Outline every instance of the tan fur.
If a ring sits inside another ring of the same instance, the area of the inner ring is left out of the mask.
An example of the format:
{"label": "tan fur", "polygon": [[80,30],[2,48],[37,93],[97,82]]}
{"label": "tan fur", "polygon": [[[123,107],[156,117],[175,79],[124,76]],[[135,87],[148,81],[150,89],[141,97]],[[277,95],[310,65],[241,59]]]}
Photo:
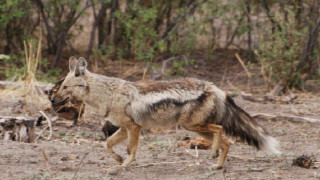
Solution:
{"label": "tan fur", "polygon": [[[76,60],[73,56],[69,60],[69,67],[70,71],[54,98],[55,103],[63,102],[67,100],[79,100],[96,108],[98,112],[115,125],[121,127],[117,132],[107,139],[106,144],[106,149],[114,159],[126,166],[134,160],[138,147],[140,132],[142,128],[159,128],[166,129],[178,124],[188,130],[196,132],[212,142],[212,158],[217,157],[220,148],[221,154],[218,163],[214,168],[222,168],[228,152],[230,144],[227,139],[222,137],[223,131],[223,127],[217,124],[223,124],[223,119],[230,117],[224,113],[234,113],[237,109],[233,111],[226,111],[226,94],[212,83],[191,78],[182,79],[173,81],[147,81],[129,82],[121,79],[108,77],[92,73],[87,70],[87,61],[83,58]],[[113,151],[112,147],[127,138],[129,142],[128,146],[129,154],[126,160],[122,163],[122,157]],[[263,134],[256,133],[255,128],[249,126],[255,136],[257,134],[258,138],[263,137]]]}

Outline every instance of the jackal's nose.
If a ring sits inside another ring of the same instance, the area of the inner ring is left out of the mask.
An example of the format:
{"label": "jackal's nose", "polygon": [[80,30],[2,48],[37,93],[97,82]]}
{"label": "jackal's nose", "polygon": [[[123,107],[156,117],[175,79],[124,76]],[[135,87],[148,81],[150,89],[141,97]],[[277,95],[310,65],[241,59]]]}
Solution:
{"label": "jackal's nose", "polygon": [[50,103],[54,103],[55,102],[53,98],[49,100],[52,102]]}

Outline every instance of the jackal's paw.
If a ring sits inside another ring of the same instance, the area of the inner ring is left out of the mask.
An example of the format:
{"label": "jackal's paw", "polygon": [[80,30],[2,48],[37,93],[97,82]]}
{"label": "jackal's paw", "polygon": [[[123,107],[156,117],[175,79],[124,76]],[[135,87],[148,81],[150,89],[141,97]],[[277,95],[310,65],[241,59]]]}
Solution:
{"label": "jackal's paw", "polygon": [[217,164],[210,167],[212,168],[210,169],[215,170],[222,169],[222,165],[219,165]]}
{"label": "jackal's paw", "polygon": [[212,153],[212,159],[214,159],[218,157],[219,155],[219,151],[217,150],[213,150]]}

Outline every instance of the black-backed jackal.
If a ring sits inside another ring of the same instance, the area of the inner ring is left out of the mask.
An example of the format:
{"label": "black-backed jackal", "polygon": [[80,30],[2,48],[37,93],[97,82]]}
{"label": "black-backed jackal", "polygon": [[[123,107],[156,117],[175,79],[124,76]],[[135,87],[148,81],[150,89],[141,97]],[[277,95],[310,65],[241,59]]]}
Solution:
{"label": "black-backed jackal", "polygon": [[[70,99],[69,99],[64,102],[56,103],[52,103],[52,109],[61,117],[68,120],[73,120],[73,126],[77,125],[79,117],[83,116],[84,113],[85,105],[82,100]],[[119,128],[115,126],[111,123],[108,120],[104,125],[102,129],[102,131],[104,134],[106,138],[107,138],[117,131]],[[48,97],[51,101],[56,94],[59,89],[60,89],[61,85],[65,78],[63,78],[58,81],[55,84],[50,90],[48,93]],[[37,123],[41,123],[38,119]],[[43,116],[41,119],[42,120]]]}
{"label": "black-backed jackal", "polygon": [[[264,149],[269,150],[274,153],[280,153],[277,149],[278,142],[272,137],[247,113],[235,104],[232,98],[227,96],[225,92],[216,87],[213,83],[192,78],[186,78],[178,80],[168,81],[143,81],[131,82],[116,78],[101,75],[93,73],[87,70],[87,63],[85,59],[71,57],[69,60],[69,67],[70,71],[52,101],[56,105],[71,100],[79,100],[96,108],[100,115],[104,115],[108,121],[121,128],[118,131],[106,140],[106,149],[114,159],[126,166],[134,160],[138,146],[140,132],[142,128],[156,128],[167,129],[178,124],[182,127],[187,130],[196,132],[200,135],[212,142],[212,158],[218,157],[218,151],[221,150],[219,161],[213,168],[222,168],[224,163],[231,143],[223,135],[233,137],[237,137],[258,149]],[[129,155],[122,163],[122,157],[114,152],[112,147],[125,139],[129,139],[128,146]]]}

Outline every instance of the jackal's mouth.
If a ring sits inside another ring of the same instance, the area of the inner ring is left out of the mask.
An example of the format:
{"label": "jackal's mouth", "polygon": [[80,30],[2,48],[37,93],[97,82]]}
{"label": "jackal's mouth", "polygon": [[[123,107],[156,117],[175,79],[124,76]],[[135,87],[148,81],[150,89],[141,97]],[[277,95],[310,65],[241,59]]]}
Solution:
{"label": "jackal's mouth", "polygon": [[65,105],[68,101],[69,103],[69,97],[68,97],[63,100],[59,102],[53,104],[54,109],[58,109],[59,107]]}

